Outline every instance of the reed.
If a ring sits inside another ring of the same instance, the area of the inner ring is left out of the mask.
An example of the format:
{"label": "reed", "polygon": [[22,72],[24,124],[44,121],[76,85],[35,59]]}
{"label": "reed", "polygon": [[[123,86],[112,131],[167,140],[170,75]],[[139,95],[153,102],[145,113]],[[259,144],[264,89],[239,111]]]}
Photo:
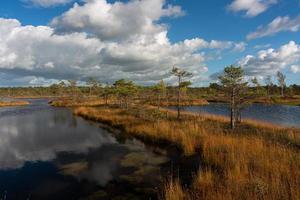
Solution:
{"label": "reed", "polygon": [[164,199],[169,200],[179,200],[188,199],[188,194],[185,193],[181,185],[178,180],[176,181],[170,181],[166,184],[165,189]]}

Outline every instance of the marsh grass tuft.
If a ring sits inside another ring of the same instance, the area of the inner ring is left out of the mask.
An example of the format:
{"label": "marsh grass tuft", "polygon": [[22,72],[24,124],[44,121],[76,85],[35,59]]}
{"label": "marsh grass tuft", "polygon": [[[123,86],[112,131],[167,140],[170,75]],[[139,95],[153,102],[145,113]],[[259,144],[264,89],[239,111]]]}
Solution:
{"label": "marsh grass tuft", "polygon": [[171,179],[165,186],[165,190],[164,199],[169,200],[180,200],[189,199],[187,193],[185,193],[181,185],[178,180],[176,181],[172,181]]}

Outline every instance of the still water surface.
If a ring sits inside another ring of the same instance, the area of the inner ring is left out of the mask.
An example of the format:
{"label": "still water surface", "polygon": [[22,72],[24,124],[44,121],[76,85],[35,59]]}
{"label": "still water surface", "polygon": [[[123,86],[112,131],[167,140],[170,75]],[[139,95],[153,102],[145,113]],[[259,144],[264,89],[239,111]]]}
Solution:
{"label": "still water surface", "polygon": [[62,108],[55,108],[48,106],[46,100],[31,100],[32,104],[26,107],[0,108],[0,200],[22,199],[111,199],[115,198],[126,199],[147,199],[152,196],[152,200],[156,198],[156,188],[160,182],[160,166],[168,161],[167,157],[155,153],[136,140],[115,137],[95,124],[73,116],[69,110]]}
{"label": "still water surface", "polygon": [[[253,104],[244,109],[242,112],[242,117],[244,118],[253,119],[259,121],[269,122],[280,125],[294,127],[300,127],[300,106],[273,105]],[[213,103],[203,106],[188,106],[182,107],[183,110],[188,111],[194,112],[214,114],[226,116],[229,116],[229,108],[227,104],[221,103]],[[171,108],[175,109],[174,107]]]}

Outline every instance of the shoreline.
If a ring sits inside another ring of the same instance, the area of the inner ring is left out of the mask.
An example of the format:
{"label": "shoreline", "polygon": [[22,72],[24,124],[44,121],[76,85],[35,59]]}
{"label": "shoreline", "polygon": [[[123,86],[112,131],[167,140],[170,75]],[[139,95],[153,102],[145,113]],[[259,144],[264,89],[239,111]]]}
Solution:
{"label": "shoreline", "polygon": [[[277,195],[287,195],[282,189],[288,187],[292,192],[293,197],[297,198],[300,193],[298,185],[300,181],[300,139],[300,129],[293,129],[280,127],[258,123],[242,123],[235,131],[231,131],[228,127],[228,121],[224,117],[214,116],[201,116],[189,113],[182,113],[182,118],[179,122],[175,117],[175,113],[171,111],[160,110],[161,114],[157,118],[156,108],[148,107],[133,108],[130,110],[115,108],[99,107],[85,107],[73,108],[74,114],[83,118],[97,122],[103,123],[118,129],[148,144],[152,143],[165,147],[172,144],[182,149],[185,156],[199,156],[202,163],[198,173],[195,174],[193,182],[190,188],[186,188],[182,187],[180,179],[171,181],[166,187],[165,196],[168,196],[168,192],[177,193],[182,193],[188,199],[200,194],[203,199],[213,199],[220,195],[230,198],[233,193],[236,196],[245,195],[250,198],[242,198],[245,199],[257,199],[259,194],[253,193],[251,188],[245,189],[246,185],[253,184],[255,185],[257,180],[247,174],[253,173],[260,177],[269,188],[265,195],[265,199],[271,199]],[[236,175],[235,169],[243,170]],[[251,165],[259,166],[261,167],[252,169]],[[298,160],[298,161],[290,163],[289,159]],[[264,171],[275,172],[267,175]],[[284,174],[288,176],[284,179],[280,176]],[[286,179],[289,179],[289,185],[286,185]],[[241,178],[247,182],[239,182]],[[281,167],[279,169],[277,163],[280,163]],[[188,193],[192,190],[192,194]]]}
{"label": "shoreline", "polygon": [[[251,100],[252,105],[253,104],[272,105],[277,105],[296,106],[300,106],[300,97],[296,96],[297,97],[286,97],[282,99],[281,97],[272,97],[268,99],[266,98],[258,98]],[[225,99],[215,98],[214,99],[208,98],[197,98],[199,99],[186,100],[182,99],[182,105],[180,106],[203,106],[207,105],[211,103],[228,103]],[[19,99],[57,99],[62,98],[59,96],[14,96],[12,97],[6,97],[4,98]],[[176,106],[178,102],[170,101],[162,101],[160,106]],[[153,101],[155,102],[145,102],[150,105],[157,106],[157,102]],[[62,97],[68,99],[67,98],[69,97]],[[93,97],[91,98],[95,98],[97,97]]]}
{"label": "shoreline", "polygon": [[[300,126],[284,125],[282,125],[270,122],[270,121],[257,120],[250,118],[245,118],[247,117],[243,118],[241,123],[244,123],[249,125],[265,127],[265,128],[268,127],[274,128],[275,127],[285,129],[300,129]],[[191,111],[181,110],[182,113],[184,113],[192,115],[200,115],[208,118],[217,119],[221,119],[229,123],[231,118],[226,115],[219,114],[215,114],[203,111],[199,112],[195,112]],[[166,107],[163,107],[162,110],[176,111],[175,109],[171,109]],[[224,103],[219,103],[222,104]],[[218,104],[217,102],[216,104]]]}
{"label": "shoreline", "polygon": [[[66,106],[73,111],[74,114],[83,118],[89,120],[96,122],[101,123],[116,130],[125,131],[126,133],[130,132],[125,126],[117,121],[116,122],[97,117],[93,111],[99,109],[112,110],[117,109],[126,112],[126,109],[121,109],[116,107],[94,106],[72,106],[70,107]],[[240,131],[245,128],[246,129],[255,129],[269,131],[278,131],[283,133],[283,135],[278,136],[282,139],[284,134],[285,136],[285,132],[294,131],[300,133],[300,127],[292,127],[275,124],[268,122],[259,121],[250,119],[244,119],[240,125],[238,126],[237,131],[233,131],[234,132]],[[218,115],[207,113],[198,113],[187,111],[181,111],[182,115],[188,119],[186,120],[192,120],[195,118],[199,118],[202,122],[209,121],[212,123],[218,123],[222,124],[221,130],[228,130],[226,131],[233,132],[229,127],[228,123],[230,122],[230,118],[222,115]],[[176,122],[176,111],[170,109],[164,108],[160,108],[160,112],[164,113],[166,115],[171,116],[170,119]],[[137,134],[135,132],[129,133],[129,135],[137,137],[137,139],[148,139],[149,141],[153,141],[152,137],[147,138],[145,135]],[[168,138],[159,141],[159,143],[165,144],[167,143],[171,144]],[[147,109],[154,111],[157,109],[152,106],[147,106]],[[300,148],[300,141],[299,139],[299,144],[295,146]],[[82,110],[91,109],[86,112]],[[285,143],[290,145],[292,143]],[[156,122],[159,123],[160,119]],[[258,134],[254,134],[255,137]],[[157,143],[157,138],[155,138],[155,139]],[[298,138],[300,139],[300,134]],[[164,118],[165,116],[161,117]]]}
{"label": "shoreline", "polygon": [[0,102],[0,108],[3,107],[11,107],[22,106],[26,106],[31,104],[27,101],[8,101],[6,102]]}
{"label": "shoreline", "polygon": [[[116,100],[110,101],[109,100],[108,105],[106,105],[104,100],[95,99],[91,101],[74,102],[72,101],[57,100],[49,101],[49,105],[56,107],[66,107],[74,110],[75,109],[81,107],[89,107],[93,108],[102,107],[118,107],[117,102]],[[300,130],[300,127],[291,126],[285,125],[281,125],[266,121],[257,120],[249,118],[243,118],[242,123],[251,126],[258,128],[282,129],[285,129]],[[212,120],[225,122],[229,124],[230,118],[227,116],[219,114],[215,114],[207,112],[196,112],[181,110],[181,113],[187,115],[195,116],[195,117],[199,116]],[[170,106],[162,106],[161,108],[160,106],[160,111],[166,112],[170,112],[174,114],[174,116],[177,111],[175,111],[177,110],[166,108]],[[146,107],[156,110],[158,106],[154,105],[144,105],[142,109]],[[141,105],[137,104],[132,105],[135,107],[139,107]],[[201,106],[206,106],[204,105],[198,105]],[[265,105],[269,105],[271,104],[267,104]],[[196,105],[192,105],[190,106],[194,106]],[[262,103],[257,103],[260,104]]]}
{"label": "shoreline", "polygon": [[[250,101],[251,104],[255,104],[272,105],[278,105],[295,106],[300,106],[300,97],[296,96],[298,97],[284,97],[286,98],[279,97],[261,98],[257,98]],[[222,99],[217,99],[219,98],[213,99],[208,99],[210,98],[206,99],[208,103],[228,103],[226,100]]]}

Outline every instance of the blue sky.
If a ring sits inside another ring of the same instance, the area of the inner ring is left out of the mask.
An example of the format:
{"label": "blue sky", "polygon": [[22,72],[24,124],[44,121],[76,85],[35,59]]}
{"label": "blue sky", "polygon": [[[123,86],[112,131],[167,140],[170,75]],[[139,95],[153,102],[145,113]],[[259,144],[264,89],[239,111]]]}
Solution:
{"label": "blue sky", "polygon": [[[82,82],[93,75],[103,81],[112,82],[119,78],[128,78],[142,84],[152,84],[161,79],[172,82],[172,78],[168,73],[169,68],[176,65],[192,72],[194,85],[206,85],[213,80],[213,75],[220,72],[227,65],[233,64],[242,65],[249,78],[256,76],[263,82],[264,76],[273,75],[279,70],[287,74],[287,84],[295,83],[300,84],[300,43],[299,39],[300,23],[300,0],[215,0],[203,1],[169,0],[148,0],[134,1],[90,0],[81,1],[71,0],[2,0],[0,8],[0,65],[0,86],[19,85],[47,85],[61,80],[74,79]],[[28,38],[28,42],[17,38]],[[11,23],[13,27],[8,28]],[[21,46],[25,49],[23,52]]]}

